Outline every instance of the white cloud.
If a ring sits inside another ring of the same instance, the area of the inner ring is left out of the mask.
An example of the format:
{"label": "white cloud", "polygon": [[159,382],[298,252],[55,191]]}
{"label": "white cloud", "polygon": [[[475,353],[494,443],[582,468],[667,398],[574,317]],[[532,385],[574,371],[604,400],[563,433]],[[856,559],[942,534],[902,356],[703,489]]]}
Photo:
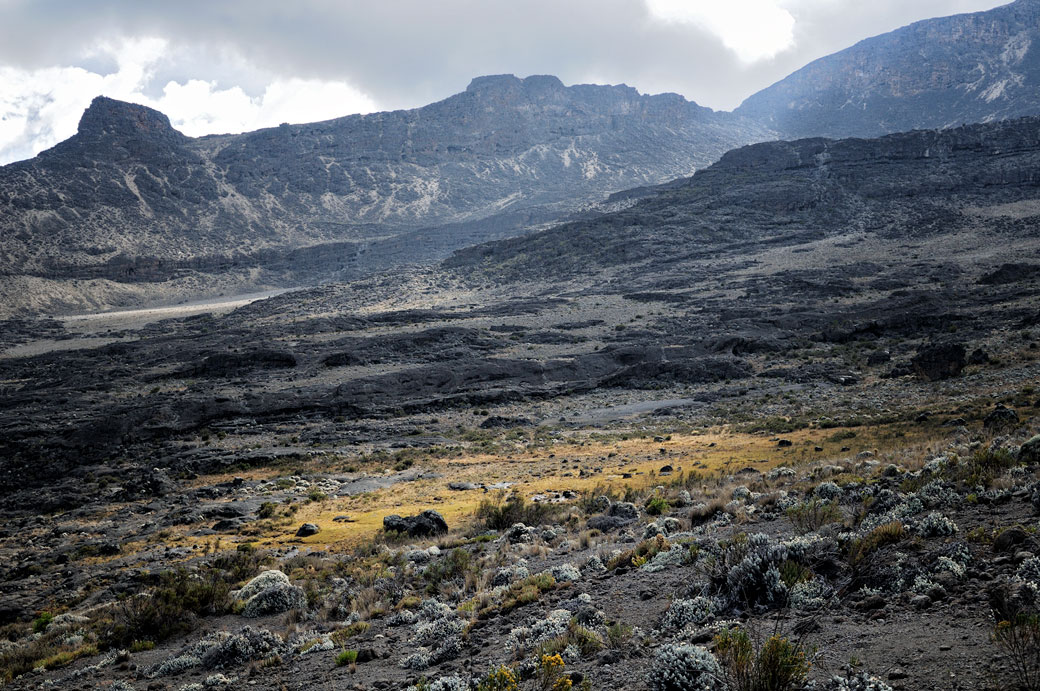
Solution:
{"label": "white cloud", "polygon": [[60,66],[29,70],[0,66],[0,164],[28,158],[74,134],[81,114],[94,96],[101,95],[142,104],[160,110],[169,116],[174,127],[191,136],[213,133],[241,132],[291,122],[317,121],[355,113],[374,111],[378,108],[370,97],[345,82],[309,79],[274,77],[266,79],[266,86],[258,96],[251,96],[238,86],[220,88],[215,80],[189,79],[183,82],[169,81],[161,88],[161,97],[149,97],[157,69],[172,58],[166,41],[154,37],[95,45],[84,57],[111,57],[118,67],[112,73],[103,75],[75,66]]}
{"label": "white cloud", "polygon": [[794,45],[794,34],[795,20],[792,14],[776,0],[645,0],[652,17],[665,22],[695,25],[710,32],[719,38],[725,46],[746,63],[752,63],[771,58]]}

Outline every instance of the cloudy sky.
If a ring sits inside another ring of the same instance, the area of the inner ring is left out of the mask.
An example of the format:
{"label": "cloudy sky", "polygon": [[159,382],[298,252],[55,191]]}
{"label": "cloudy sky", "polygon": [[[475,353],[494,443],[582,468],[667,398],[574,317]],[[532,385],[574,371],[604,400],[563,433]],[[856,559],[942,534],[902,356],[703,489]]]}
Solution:
{"label": "cloudy sky", "polygon": [[81,111],[99,94],[149,105],[168,114],[176,128],[190,135],[243,131],[290,122],[315,121],[354,113],[417,107],[463,90],[473,76],[489,74],[556,74],[566,83],[627,83],[645,93],[674,92],[712,108],[730,110],[746,97],[809,62],[866,38],[924,18],[994,8],[1007,0],[577,0],[179,0],[175,3],[133,0],[0,0],[0,164],[29,157],[74,134]]}

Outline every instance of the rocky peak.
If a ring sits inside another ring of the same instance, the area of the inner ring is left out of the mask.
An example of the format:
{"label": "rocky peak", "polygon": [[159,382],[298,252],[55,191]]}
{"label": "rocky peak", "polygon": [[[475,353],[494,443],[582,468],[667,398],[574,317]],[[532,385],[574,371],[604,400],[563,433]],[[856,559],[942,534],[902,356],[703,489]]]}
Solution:
{"label": "rocky peak", "polygon": [[79,122],[77,135],[40,155],[52,161],[56,156],[70,155],[93,160],[118,160],[127,158],[160,160],[182,155],[182,145],[188,141],[187,137],[173,128],[168,117],[159,111],[147,107],[98,95],[83,113]]}
{"label": "rocky peak", "polygon": [[84,111],[78,126],[78,133],[85,135],[122,134],[126,135],[165,136],[178,133],[173,128],[167,116],[156,110],[136,104],[121,101],[102,96],[94,97],[89,107]]}

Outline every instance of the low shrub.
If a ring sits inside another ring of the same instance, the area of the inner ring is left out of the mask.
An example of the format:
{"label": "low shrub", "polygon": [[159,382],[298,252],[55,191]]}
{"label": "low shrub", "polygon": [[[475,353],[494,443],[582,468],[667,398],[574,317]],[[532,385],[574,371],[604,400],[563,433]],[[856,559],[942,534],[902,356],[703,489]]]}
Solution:
{"label": "low shrub", "polygon": [[1017,459],[1011,452],[1005,449],[998,449],[978,448],[969,459],[961,459],[958,463],[948,465],[945,474],[949,479],[962,483],[965,487],[970,489],[979,486],[990,488],[993,482],[1011,468],[1017,465]]}
{"label": "low shrub", "polygon": [[163,573],[158,578],[158,584],[146,593],[130,597],[117,604],[108,616],[95,621],[102,648],[127,647],[138,641],[160,642],[195,629],[198,616],[223,614],[230,611],[232,603],[230,595],[231,585],[220,573],[212,569],[199,572],[179,569]]}
{"label": "low shrub", "polygon": [[805,650],[798,644],[777,635],[770,636],[757,650],[750,636],[743,630],[727,630],[715,636],[715,648],[728,691],[789,691],[802,688],[810,667]]}
{"label": "low shrub", "polygon": [[339,667],[356,664],[357,660],[359,654],[357,650],[342,650],[336,657],[335,662],[337,667]]}
{"label": "low shrub", "polygon": [[483,679],[480,680],[477,686],[477,691],[519,691],[518,679],[517,675],[511,668],[504,666],[501,666],[488,672]]}
{"label": "low shrub", "polygon": [[709,651],[702,647],[689,645],[665,645],[658,649],[647,675],[647,681],[650,691],[714,691],[722,689],[722,671],[717,660]]}
{"label": "low shrub", "polygon": [[837,504],[830,501],[822,500],[815,497],[790,507],[787,511],[787,516],[796,530],[803,534],[815,531],[824,526],[842,520],[843,516],[840,508]]}
{"label": "low shrub", "polygon": [[906,538],[906,532],[902,522],[895,521],[878,526],[861,538],[856,539],[849,543],[847,558],[850,565],[857,566],[881,548],[887,545],[895,544]]}
{"label": "low shrub", "polygon": [[45,611],[39,614],[39,616],[34,619],[32,623],[32,629],[34,633],[43,633],[49,626],[53,619],[53,614],[49,612]]}
{"label": "low shrub", "polygon": [[522,523],[529,526],[542,525],[549,522],[559,514],[562,509],[559,505],[540,503],[528,503],[521,494],[513,492],[504,502],[500,496],[482,500],[476,511],[476,518],[485,530],[505,530],[517,523]]}
{"label": "low shrub", "polygon": [[1004,650],[1011,665],[1012,673],[1019,687],[1023,689],[1040,689],[1040,618],[1035,614],[1018,613],[1010,618],[998,622],[994,628],[993,641]]}
{"label": "low shrub", "polygon": [[647,514],[654,516],[661,515],[668,512],[670,508],[669,502],[664,497],[652,497],[646,502],[645,507]]}

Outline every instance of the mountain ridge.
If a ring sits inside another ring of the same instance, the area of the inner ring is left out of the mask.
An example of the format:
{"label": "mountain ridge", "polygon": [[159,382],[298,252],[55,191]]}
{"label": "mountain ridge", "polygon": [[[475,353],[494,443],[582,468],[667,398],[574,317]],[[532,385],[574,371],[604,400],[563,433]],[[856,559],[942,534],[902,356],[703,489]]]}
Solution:
{"label": "mountain ridge", "polygon": [[[476,241],[522,231],[532,217],[544,222],[625,189],[664,182],[706,165],[737,143],[771,137],[763,128],[728,113],[716,113],[675,95],[645,96],[628,86],[564,85],[556,77],[500,75],[475,79],[465,91],[420,109],[348,116],[322,122],[280,126],[237,135],[184,136],[159,111],[99,96],[85,112],[76,135],[31,159],[0,168],[0,274],[58,280],[76,276],[118,281],[164,281],[186,270],[229,264],[258,267],[272,254],[332,243],[352,243],[343,256],[363,268],[368,245],[403,232],[490,219],[489,236],[475,229]],[[451,239],[443,236],[437,242],[451,250]]]}
{"label": "mountain ridge", "polygon": [[537,233],[463,249],[444,262],[446,268],[504,281],[536,276],[566,276],[625,266],[638,274],[642,262],[650,262],[657,271],[730,243],[729,254],[744,246],[771,243],[788,246],[852,232],[911,236],[931,235],[972,221],[963,212],[978,197],[988,206],[1032,199],[1040,195],[1040,116],[940,130],[920,130],[872,139],[852,138],[837,140],[814,138],[753,144],[727,152],[718,162],[681,182],[662,185],[626,209],[561,225]]}

